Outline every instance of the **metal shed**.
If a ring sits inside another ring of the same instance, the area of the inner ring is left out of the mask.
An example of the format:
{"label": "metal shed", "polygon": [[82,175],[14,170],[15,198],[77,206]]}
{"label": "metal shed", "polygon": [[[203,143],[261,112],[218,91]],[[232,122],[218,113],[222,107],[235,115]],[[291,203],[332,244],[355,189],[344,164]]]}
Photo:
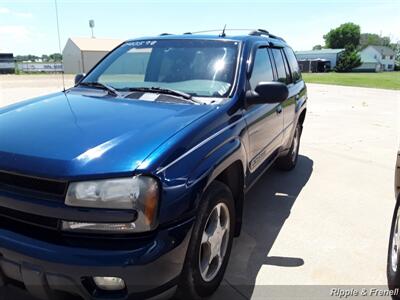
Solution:
{"label": "metal shed", "polygon": [[301,72],[306,73],[314,73],[327,72],[331,70],[330,61],[325,59],[311,59],[307,60],[298,60],[299,65]]}
{"label": "metal shed", "polygon": [[15,61],[14,57],[12,53],[0,53],[0,74],[10,74],[15,73]]}
{"label": "metal shed", "polygon": [[297,59],[303,61],[322,60],[329,61],[330,63],[330,68],[333,69],[335,68],[338,58],[343,51],[344,53],[344,49],[331,49],[327,48],[327,49],[316,50],[304,51],[297,51],[296,53]]}
{"label": "metal shed", "polygon": [[91,38],[69,38],[64,48],[63,53],[63,59],[64,69],[65,73],[74,74],[82,73],[86,73],[101,59],[110,51],[123,42],[123,40],[117,39]]}

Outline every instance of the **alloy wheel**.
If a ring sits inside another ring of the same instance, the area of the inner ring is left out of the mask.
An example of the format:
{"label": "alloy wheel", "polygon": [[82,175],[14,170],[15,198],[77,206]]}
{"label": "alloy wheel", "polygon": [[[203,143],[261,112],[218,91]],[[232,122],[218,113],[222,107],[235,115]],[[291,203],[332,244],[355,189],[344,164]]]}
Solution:
{"label": "alloy wheel", "polygon": [[218,273],[224,260],[225,255],[226,255],[229,238],[230,224],[230,216],[228,206],[224,203],[218,203],[211,211],[208,217],[205,227],[203,231],[199,254],[199,266],[202,279],[207,282],[212,281]]}
{"label": "alloy wheel", "polygon": [[393,272],[397,272],[398,262],[399,250],[400,246],[399,225],[400,214],[400,210],[398,210],[394,227],[392,237],[391,257],[391,267],[393,271]]}

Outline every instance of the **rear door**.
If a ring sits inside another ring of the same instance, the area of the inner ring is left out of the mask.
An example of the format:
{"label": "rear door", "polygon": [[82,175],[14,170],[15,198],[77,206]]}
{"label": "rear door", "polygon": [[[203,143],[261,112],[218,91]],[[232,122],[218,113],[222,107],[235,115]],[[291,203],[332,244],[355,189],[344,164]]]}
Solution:
{"label": "rear door", "polygon": [[[276,67],[277,75],[277,80],[286,84],[289,91],[289,95],[287,99],[282,103],[283,115],[283,126],[284,130],[283,135],[283,143],[284,145],[288,143],[291,136],[292,131],[295,125],[294,123],[295,119],[296,106],[296,102],[299,97],[299,90],[297,87],[297,83],[294,81],[285,51],[285,48],[272,48],[271,51],[273,55]],[[297,67],[298,70],[298,64]]]}
{"label": "rear door", "polygon": [[[245,115],[248,128],[249,144],[249,167],[252,172],[256,169],[281,146],[282,142],[283,120],[282,109],[280,103],[276,103],[274,104],[261,104],[253,105],[246,110]],[[259,82],[269,82],[274,81],[274,73],[269,51],[266,47],[260,47],[255,52],[254,61],[250,77],[248,81],[248,89],[255,89],[255,88]]]}

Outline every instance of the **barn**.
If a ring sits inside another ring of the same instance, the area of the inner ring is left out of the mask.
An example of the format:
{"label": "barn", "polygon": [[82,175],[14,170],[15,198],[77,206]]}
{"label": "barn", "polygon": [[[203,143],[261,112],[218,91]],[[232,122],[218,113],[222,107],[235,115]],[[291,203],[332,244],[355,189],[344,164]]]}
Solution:
{"label": "barn", "polygon": [[344,52],[344,49],[332,49],[326,48],[324,49],[319,50],[301,51],[296,51],[296,55],[298,60],[301,61],[305,61],[307,62],[317,60],[328,62],[329,62],[329,68],[334,69],[336,65],[338,59],[341,53]]}
{"label": "barn", "polygon": [[123,40],[117,39],[93,38],[69,38],[64,48],[63,55],[64,73],[71,74],[86,73],[101,59],[110,51],[123,42]]}

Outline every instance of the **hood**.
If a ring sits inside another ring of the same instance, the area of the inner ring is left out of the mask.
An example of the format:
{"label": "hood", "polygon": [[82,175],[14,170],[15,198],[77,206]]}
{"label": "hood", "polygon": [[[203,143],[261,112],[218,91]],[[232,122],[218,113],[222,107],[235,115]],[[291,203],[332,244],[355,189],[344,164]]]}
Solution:
{"label": "hood", "polygon": [[134,171],[141,162],[162,144],[183,128],[213,109],[213,106],[205,105],[177,104],[105,97],[97,97],[74,94],[57,93],[52,95],[42,97],[5,108],[0,110],[0,170],[53,178],[67,178],[91,175],[104,175],[114,173],[122,173]]}

